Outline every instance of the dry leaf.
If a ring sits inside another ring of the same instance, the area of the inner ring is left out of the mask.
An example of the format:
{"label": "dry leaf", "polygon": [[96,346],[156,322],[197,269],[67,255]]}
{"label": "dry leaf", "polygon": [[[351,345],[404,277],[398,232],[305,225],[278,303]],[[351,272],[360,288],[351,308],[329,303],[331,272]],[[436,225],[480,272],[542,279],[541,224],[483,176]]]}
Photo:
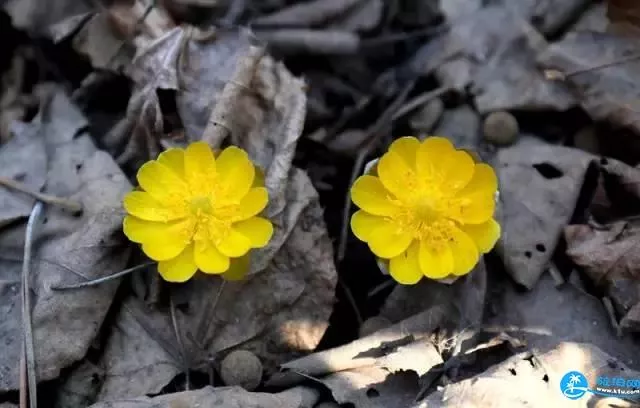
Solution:
{"label": "dry leaf", "polygon": [[513,336],[524,341],[531,349],[545,349],[563,341],[580,342],[588,343],[607,351],[633,368],[640,367],[640,359],[638,355],[636,342],[629,337],[619,338],[611,326],[607,313],[600,300],[578,289],[572,285],[566,285],[557,290],[553,279],[549,274],[545,274],[534,289],[526,293],[518,292],[511,284],[503,289],[504,293],[495,300],[494,308],[501,313],[488,319],[486,323],[489,327],[501,328]]}
{"label": "dry leaf", "polygon": [[135,398],[130,398],[120,401],[115,400],[91,405],[91,408],[181,408],[204,407],[241,408],[313,408],[319,398],[317,391],[308,388],[298,387],[274,394],[268,393],[254,393],[246,391],[239,387],[206,387],[199,390],[168,394],[152,398],[141,397]]}
{"label": "dry leaf", "polygon": [[[447,386],[435,392],[411,408],[442,408],[487,406],[498,407],[516,407],[525,406],[535,408],[560,407],[592,407],[594,402],[602,398],[589,393],[583,398],[573,401],[563,396],[560,390],[560,381],[563,375],[570,371],[578,371],[584,374],[593,387],[597,375],[638,379],[639,373],[630,369],[597,347],[586,343],[562,342],[540,351],[521,353],[501,363],[474,377]],[[623,405],[623,400],[617,400]]]}
{"label": "dry leaf", "polygon": [[17,28],[40,35],[48,34],[48,29],[53,25],[69,17],[89,12],[93,9],[92,3],[74,0],[61,0],[54,2],[43,0],[9,0],[2,3],[2,7],[6,13],[10,15],[12,20],[12,24]]}
{"label": "dry leaf", "polygon": [[531,289],[544,271],[555,249],[563,228],[571,219],[586,173],[593,156],[579,150],[566,147],[549,145],[532,139],[524,138],[517,145],[501,150],[498,154],[495,165],[500,182],[501,220],[503,232],[497,248],[509,273],[517,283]]}
{"label": "dry leaf", "polygon": [[[566,77],[562,82],[571,87],[582,107],[596,120],[608,121],[618,126],[628,126],[638,133],[640,129],[640,105],[638,92],[640,62],[631,58],[640,54],[640,46],[635,38],[627,38],[605,33],[587,32],[575,32],[567,35],[559,42],[552,45],[539,56],[539,61],[543,67],[549,70],[558,70]],[[569,75],[573,72],[579,73]]]}
{"label": "dry leaf", "polygon": [[465,92],[469,85],[475,97],[475,105],[480,113],[486,113],[497,110],[538,110],[545,109],[564,110],[574,105],[575,101],[562,84],[547,81],[536,65],[535,55],[547,47],[546,40],[529,23],[507,8],[499,6],[489,6],[454,22],[450,29],[421,48],[413,58],[412,69],[423,75],[435,69],[436,75],[443,85]]}
{"label": "dry leaf", "polygon": [[[34,120],[33,127],[17,122],[13,125],[14,135],[8,142],[0,145],[0,177],[6,178],[18,181],[34,191],[40,191],[45,183],[47,168],[43,128],[52,124],[46,124],[42,126],[36,125],[40,122],[41,116]],[[28,216],[34,203],[34,199],[25,194],[0,186],[0,228],[17,220]]]}
{"label": "dry leaf", "polygon": [[[42,381],[56,378],[61,370],[83,357],[99,330],[117,288],[119,281],[112,281],[84,291],[70,292],[53,291],[50,287],[101,277],[122,270],[127,261],[129,253],[125,246],[120,232],[122,217],[121,200],[131,186],[111,157],[97,149],[86,132],[87,122],[60,90],[56,90],[50,102],[44,104],[34,122],[22,125],[42,138],[47,148],[47,177],[45,192],[74,199],[82,202],[84,209],[82,216],[77,217],[47,206],[42,223],[36,228],[32,269],[34,298],[33,315],[34,337],[38,377]],[[25,224],[20,224],[0,231],[0,280],[4,282],[0,299],[0,309],[4,311],[0,318],[0,340],[6,352],[0,353],[0,391],[18,390],[20,353],[22,334],[20,311],[20,272],[25,230]]]}

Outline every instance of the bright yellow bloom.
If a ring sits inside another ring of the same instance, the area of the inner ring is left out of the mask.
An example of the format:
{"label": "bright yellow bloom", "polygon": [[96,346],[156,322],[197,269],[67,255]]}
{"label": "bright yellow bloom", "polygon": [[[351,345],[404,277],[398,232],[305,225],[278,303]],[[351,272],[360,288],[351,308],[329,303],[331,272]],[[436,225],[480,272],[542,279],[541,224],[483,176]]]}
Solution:
{"label": "bright yellow bloom", "polygon": [[489,165],[475,162],[468,153],[456,149],[447,139],[439,137],[429,137],[422,143],[414,137],[404,137],[395,141],[377,163],[375,173],[359,177],[351,188],[352,201],[360,208],[351,218],[351,227],[356,237],[367,243],[374,254],[388,263],[390,275],[398,282],[404,284],[415,284],[424,276],[435,280],[469,273],[479,261],[480,254],[491,251],[500,236],[500,227],[494,218],[495,200],[498,185],[495,173]]}
{"label": "bright yellow bloom", "polygon": [[209,145],[203,142],[196,142],[183,149],[173,148],[161,153],[157,160],[152,160],[142,165],[137,174],[140,189],[127,194],[124,200],[124,206],[128,214],[124,219],[123,228],[125,234],[131,241],[142,244],[142,250],[150,258],[158,262],[158,271],[166,281],[183,282],[191,278],[198,269],[207,274],[223,274],[224,278],[231,280],[242,278],[248,269],[248,252],[252,249],[266,246],[273,233],[273,226],[267,219],[257,216],[267,206],[268,194],[259,171],[251,162],[246,152],[236,147],[228,147],[215,157]]}

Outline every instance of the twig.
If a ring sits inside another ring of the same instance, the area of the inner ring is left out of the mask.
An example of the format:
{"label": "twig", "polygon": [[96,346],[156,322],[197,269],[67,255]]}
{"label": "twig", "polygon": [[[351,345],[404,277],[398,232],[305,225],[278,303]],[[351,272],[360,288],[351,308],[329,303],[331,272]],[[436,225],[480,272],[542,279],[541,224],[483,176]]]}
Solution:
{"label": "twig", "polygon": [[189,359],[187,353],[178,324],[175,305],[173,293],[170,293],[170,312],[171,320],[175,336],[178,344],[179,350],[182,356],[183,364],[183,369],[185,373],[185,391],[189,391],[190,387],[190,368]]}
{"label": "twig", "polygon": [[550,274],[554,281],[554,286],[557,288],[565,284],[565,280],[562,274],[558,269],[554,262],[550,262],[548,266],[548,270]]}
{"label": "twig", "polygon": [[613,67],[617,65],[622,65],[627,63],[636,61],[640,60],[640,54],[636,54],[629,57],[624,58],[620,58],[619,60],[608,62],[590,67],[578,69],[565,73],[557,70],[551,69],[545,71],[545,73],[549,79],[557,79],[564,80],[574,76],[600,70],[606,68]]}
{"label": "twig", "polygon": [[401,118],[415,109],[440,96],[444,94],[451,89],[448,87],[443,86],[434,90],[421,94],[410,100],[406,103],[393,115],[392,119],[393,121],[397,120]]}
{"label": "twig", "polygon": [[25,392],[28,393],[29,405],[30,408],[37,408],[37,388],[36,367],[31,316],[30,275],[31,259],[35,224],[38,220],[43,208],[42,202],[36,202],[32,210],[27,223],[22,270],[22,318],[24,331],[23,346],[23,358],[21,359],[26,365],[21,368],[21,375],[23,368],[26,373],[27,381],[27,390],[21,388],[21,404],[26,402]]}
{"label": "twig", "polygon": [[[360,152],[357,157],[353,169],[349,185],[351,186],[359,175],[364,165],[364,161],[377,145],[379,140],[385,133],[385,128],[392,124],[394,116],[406,99],[409,93],[414,87],[416,80],[414,79],[407,84],[387,109],[383,113],[380,117],[366,132],[370,135],[369,141]],[[349,217],[351,209],[351,198],[348,190],[345,199],[342,221],[342,227],[339,242],[337,257],[338,262],[344,258],[348,234],[349,221]]]}
{"label": "twig", "polygon": [[226,280],[222,279],[221,284],[214,298],[206,305],[205,309],[205,314],[198,327],[196,332],[196,336],[199,341],[202,341],[202,346],[206,349],[209,339],[209,334],[210,326],[207,324],[214,318],[215,310],[220,298],[226,284]]}
{"label": "twig", "polygon": [[388,279],[388,280],[378,285],[372,289],[367,293],[367,297],[371,298],[387,288],[395,285],[397,283],[392,279]]}
{"label": "twig", "polygon": [[437,26],[410,32],[401,33],[385,35],[379,37],[362,40],[361,45],[362,48],[371,48],[390,44],[391,43],[407,41],[423,37],[428,37],[442,34],[450,29],[449,24],[442,24]]}
{"label": "twig", "polygon": [[202,140],[214,147],[219,147],[224,139],[230,134],[233,127],[230,123],[237,111],[241,94],[248,89],[255,74],[258,68],[259,63],[266,52],[264,47],[252,45],[246,55],[240,60],[233,76],[226,84],[210,116],[206,127],[202,136]]}
{"label": "twig", "polygon": [[155,262],[148,262],[124,270],[107,276],[88,281],[75,284],[68,285],[56,286],[51,287],[52,290],[59,290],[59,291],[75,289],[84,288],[94,286],[126,275],[134,272],[140,270],[144,269],[155,264]]}
{"label": "twig", "polygon": [[68,199],[33,191],[22,183],[16,181],[10,178],[0,176],[0,185],[29,195],[41,202],[63,208],[68,210],[75,214],[82,212],[82,205],[75,201]]}

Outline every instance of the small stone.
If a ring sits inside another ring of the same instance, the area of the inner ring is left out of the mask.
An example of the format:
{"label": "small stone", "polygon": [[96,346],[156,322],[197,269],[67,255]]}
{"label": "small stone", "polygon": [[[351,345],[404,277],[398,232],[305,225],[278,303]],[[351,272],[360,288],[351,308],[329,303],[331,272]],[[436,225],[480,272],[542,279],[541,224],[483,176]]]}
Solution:
{"label": "small stone", "polygon": [[519,126],[517,121],[513,115],[508,112],[502,111],[490,113],[485,119],[483,126],[483,131],[485,139],[488,142],[497,145],[504,146],[512,144],[516,141],[519,133]]}
{"label": "small stone", "polygon": [[363,322],[362,326],[360,327],[359,334],[361,338],[367,336],[387,327],[391,326],[392,324],[387,318],[380,316],[375,316],[370,318]]}
{"label": "small stone", "polygon": [[333,402],[323,402],[319,404],[314,408],[339,408],[341,407],[337,404]]}
{"label": "small stone", "polygon": [[252,352],[244,350],[237,350],[230,353],[222,360],[220,368],[220,374],[222,379],[227,386],[240,386],[249,391],[253,391],[261,384],[263,369],[261,361]]}
{"label": "small stone", "polygon": [[414,132],[419,133],[430,133],[433,129],[440,119],[444,111],[444,104],[440,98],[435,98],[424,105],[412,115],[409,121],[409,125]]}

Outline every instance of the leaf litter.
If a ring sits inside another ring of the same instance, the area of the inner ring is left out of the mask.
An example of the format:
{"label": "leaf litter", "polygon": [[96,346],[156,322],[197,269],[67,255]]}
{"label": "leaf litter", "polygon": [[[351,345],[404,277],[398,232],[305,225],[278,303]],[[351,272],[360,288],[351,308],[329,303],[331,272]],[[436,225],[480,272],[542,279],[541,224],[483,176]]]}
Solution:
{"label": "leaf litter", "polygon": [[[589,1],[431,2],[361,0],[346,2],[187,2],[167,1],[63,2],[43,8],[37,0],[11,0],[1,4],[14,26],[33,36],[49,36],[54,52],[36,42],[14,54],[11,71],[0,90],[0,310],[0,339],[6,346],[0,354],[0,405],[15,406],[27,388],[19,383],[23,341],[21,278],[26,222],[37,202],[44,202],[44,212],[34,226],[30,273],[33,333],[38,391],[55,407],[255,406],[312,407],[329,400],[358,407],[446,407],[492,402],[507,406],[564,406],[570,403],[557,389],[562,374],[575,369],[588,375],[637,376],[637,340],[632,335],[640,329],[640,296],[636,266],[638,184],[634,73],[637,6],[625,0],[593,5]],[[347,233],[344,206],[349,173],[360,174],[363,163],[376,157],[411,127],[421,139],[434,132],[491,162],[499,176],[498,220],[502,226],[500,245],[467,276],[447,284],[424,281],[414,286],[396,285]],[[276,231],[268,247],[253,254],[248,279],[229,283],[203,274],[184,284],[169,286],[123,238],[121,201],[140,165],[165,149],[204,139],[217,150],[231,144],[242,147],[263,171],[270,198],[267,213]],[[237,349],[254,353],[264,368],[262,383],[255,393],[220,383],[220,360]],[[516,120],[514,144],[507,146],[482,138],[483,120],[498,111]],[[97,93],[119,81],[127,82],[126,99],[115,109]],[[358,316],[387,322],[358,339]],[[85,57],[82,77],[60,67],[63,59]],[[589,397],[579,404],[625,403]],[[41,70],[37,80],[26,75],[34,64]],[[595,141],[582,141],[584,128]],[[77,55],[60,57],[62,48]]]}

